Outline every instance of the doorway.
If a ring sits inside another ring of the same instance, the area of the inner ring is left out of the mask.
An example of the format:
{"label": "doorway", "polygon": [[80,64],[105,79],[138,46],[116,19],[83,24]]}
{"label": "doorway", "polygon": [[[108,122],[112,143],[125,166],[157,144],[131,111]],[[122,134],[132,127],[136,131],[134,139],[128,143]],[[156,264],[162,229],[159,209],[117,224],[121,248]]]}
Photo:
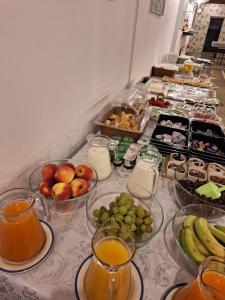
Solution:
{"label": "doorway", "polygon": [[206,52],[213,52],[217,49],[216,48],[211,46],[213,41],[218,41],[218,40],[223,23],[224,19],[223,17],[211,17],[210,22],[208,29],[208,30],[205,41],[203,51]]}

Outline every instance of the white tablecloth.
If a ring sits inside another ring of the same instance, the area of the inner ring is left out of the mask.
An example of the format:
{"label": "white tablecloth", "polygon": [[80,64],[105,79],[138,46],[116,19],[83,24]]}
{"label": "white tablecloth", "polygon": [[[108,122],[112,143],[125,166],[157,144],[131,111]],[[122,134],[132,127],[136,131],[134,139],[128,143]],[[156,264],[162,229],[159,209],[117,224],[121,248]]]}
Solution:
{"label": "white tablecloth", "polygon": [[[76,271],[83,260],[90,254],[91,250],[90,244],[91,240],[91,235],[87,227],[85,207],[81,209],[69,214],[61,214],[53,213],[49,223],[52,227],[55,234],[55,245],[53,251],[47,259],[41,265],[34,269],[25,273],[12,275],[0,271],[0,300],[69,300],[76,299],[74,291],[74,283]],[[173,237],[171,226],[171,222],[168,222],[174,214],[177,209],[170,183],[160,177],[158,191],[156,197],[161,203],[163,207],[165,218],[163,226],[159,233],[145,246],[137,250],[134,260],[139,268],[144,280],[144,300],[159,300],[165,289],[174,284],[180,282],[186,282],[192,278],[182,266]],[[112,184],[119,181],[121,177],[117,169],[115,169],[111,177],[106,181]],[[84,161],[84,150],[81,150],[72,160],[75,162],[80,162]],[[104,181],[98,184],[101,185],[106,183]]]}

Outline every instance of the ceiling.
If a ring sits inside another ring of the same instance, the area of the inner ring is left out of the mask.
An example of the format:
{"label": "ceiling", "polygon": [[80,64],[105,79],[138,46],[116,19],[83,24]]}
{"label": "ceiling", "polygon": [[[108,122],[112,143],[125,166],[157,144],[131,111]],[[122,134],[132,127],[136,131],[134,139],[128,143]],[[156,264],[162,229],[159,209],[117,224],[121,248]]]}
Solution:
{"label": "ceiling", "polygon": [[225,0],[211,0],[207,3],[216,4],[225,4]]}

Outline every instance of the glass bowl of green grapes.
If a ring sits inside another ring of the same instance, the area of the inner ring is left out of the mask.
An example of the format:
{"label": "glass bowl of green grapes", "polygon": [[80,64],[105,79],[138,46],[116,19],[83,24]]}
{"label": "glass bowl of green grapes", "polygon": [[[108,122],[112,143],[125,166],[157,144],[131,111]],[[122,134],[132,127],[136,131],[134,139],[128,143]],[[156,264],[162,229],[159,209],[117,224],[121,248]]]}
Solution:
{"label": "glass bowl of green grapes", "polygon": [[149,241],[159,232],[163,224],[164,216],[162,207],[159,201],[154,197],[143,200],[131,195],[127,189],[127,185],[120,182],[118,183],[113,183],[101,185],[91,193],[86,204],[87,221],[88,227],[92,235],[99,228],[107,226],[110,226],[112,230],[121,228],[121,235],[118,233],[121,238],[125,240],[126,238],[126,231],[132,232],[136,242],[136,247],[140,247],[145,245]]}

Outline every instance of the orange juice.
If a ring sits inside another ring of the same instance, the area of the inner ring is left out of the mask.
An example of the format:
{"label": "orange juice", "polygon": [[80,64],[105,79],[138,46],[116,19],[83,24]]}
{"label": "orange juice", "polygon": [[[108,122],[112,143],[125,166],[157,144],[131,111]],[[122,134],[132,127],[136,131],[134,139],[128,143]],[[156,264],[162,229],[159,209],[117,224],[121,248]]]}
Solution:
{"label": "orange juice", "polygon": [[17,200],[13,202],[4,206],[2,211],[2,215],[0,219],[0,256],[4,259],[8,261],[15,262],[20,262],[28,260],[35,256],[41,250],[45,243],[45,233],[41,225],[39,220],[29,202],[25,200]]}
{"label": "orange juice", "polygon": [[199,279],[197,279],[193,281],[183,288],[179,290],[178,291],[175,295],[173,299],[174,300],[224,300],[225,298],[225,276],[217,272],[211,271],[204,271],[203,275],[202,276],[202,281],[201,283]]}
{"label": "orange juice", "polygon": [[[85,278],[84,287],[85,293],[88,300],[108,300],[109,298],[110,285],[112,284],[114,278],[117,291],[114,298],[116,300],[124,300],[128,299],[129,292],[130,288],[131,273],[130,269],[130,265],[126,265],[119,267],[118,271],[112,273],[108,270],[95,261],[97,260],[93,258],[89,267]],[[112,238],[107,238],[103,240],[96,244],[95,249],[95,253],[98,259],[108,265],[115,266],[125,264],[129,261],[130,257],[129,249],[122,241]]]}
{"label": "orange juice", "polygon": [[203,273],[202,279],[205,285],[207,285],[208,288],[210,292],[214,295],[214,299],[219,300],[224,300],[225,298],[225,277],[224,275],[217,272],[211,271],[207,271]]}

